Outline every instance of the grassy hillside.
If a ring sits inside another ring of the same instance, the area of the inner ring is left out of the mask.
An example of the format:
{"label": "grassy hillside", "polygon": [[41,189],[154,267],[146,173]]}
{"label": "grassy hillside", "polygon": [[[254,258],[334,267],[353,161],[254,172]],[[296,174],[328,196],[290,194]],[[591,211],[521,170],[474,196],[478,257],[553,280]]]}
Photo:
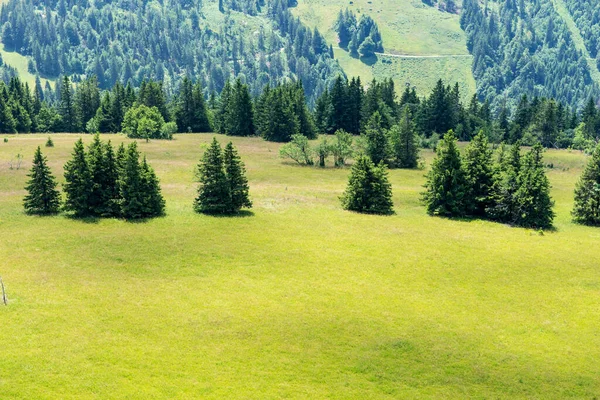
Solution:
{"label": "grassy hillside", "polygon": [[445,56],[462,55],[466,57],[430,58],[422,58],[418,59],[401,57],[379,56],[377,60],[371,60],[366,64],[342,51],[336,51],[336,56],[348,75],[359,75],[365,79],[389,77],[393,77],[400,88],[407,82],[418,87],[420,94],[427,94],[440,77],[449,82],[458,82],[465,91],[465,96],[471,96],[475,91],[475,83],[471,71],[471,59],[466,47],[466,38],[459,25],[459,16],[438,11],[434,8],[426,6],[419,0],[358,0],[351,2],[343,0],[299,0],[294,12],[309,26],[316,26],[334,46],[337,42],[337,34],[332,28],[340,9],[348,8],[358,14],[368,14],[378,23],[383,39],[386,53],[398,55],[425,56]]}
{"label": "grassy hillside", "polygon": [[[21,80],[28,83],[32,91],[35,86],[35,75],[31,74],[28,69],[28,58],[16,52],[9,52],[5,50],[4,45],[0,42],[0,53],[2,57],[3,62],[8,65],[16,69],[18,73]],[[44,78],[40,78],[43,87],[45,85],[46,81],[50,81],[53,86],[55,80],[49,80]]]}
{"label": "grassy hillside", "polygon": [[[0,145],[0,272],[8,291],[9,307],[0,306],[2,353],[0,389],[2,399],[141,398],[370,398],[593,398],[600,390],[600,322],[596,316],[600,292],[598,268],[600,230],[570,224],[573,186],[586,158],[577,152],[551,151],[546,154],[558,214],[557,232],[544,234],[481,221],[457,221],[427,217],[418,200],[425,171],[391,171],[397,215],[389,217],[366,216],[341,211],[338,198],[346,185],[348,170],[305,168],[281,162],[277,157],[278,145],[253,138],[234,140],[246,162],[255,207],[250,217],[219,218],[196,215],[192,212],[194,166],[212,135],[181,135],[171,142],[139,143],[161,178],[168,216],[143,223],[127,223],[119,220],[77,221],[62,216],[42,218],[23,216],[21,202],[27,169],[35,147],[44,143],[46,136],[19,135]],[[78,136],[53,135],[56,147],[44,150],[58,176]],[[21,152],[27,161],[20,170],[9,169],[8,162]],[[122,136],[106,137],[118,143]],[[430,164],[432,152],[424,155]]]}

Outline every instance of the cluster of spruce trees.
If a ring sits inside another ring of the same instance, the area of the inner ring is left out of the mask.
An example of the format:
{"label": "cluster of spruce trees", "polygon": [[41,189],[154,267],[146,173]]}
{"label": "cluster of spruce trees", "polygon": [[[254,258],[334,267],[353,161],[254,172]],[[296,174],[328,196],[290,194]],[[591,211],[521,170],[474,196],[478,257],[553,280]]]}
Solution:
{"label": "cluster of spruce trees", "polygon": [[338,34],[339,44],[341,48],[347,48],[351,55],[355,57],[370,57],[374,56],[376,52],[384,52],[382,38],[377,25],[373,19],[369,16],[364,14],[358,20],[354,12],[347,9],[344,11],[340,10],[336,21],[334,27]]}
{"label": "cluster of spruce trees", "polygon": [[406,87],[401,96],[397,99],[393,81],[387,79],[381,82],[373,81],[366,90],[358,77],[347,81],[340,77],[334,83],[331,89],[324,92],[317,102],[314,113],[315,122],[319,132],[333,133],[340,129],[355,134],[359,134],[376,111],[380,114],[384,129],[390,129],[400,118],[403,110],[407,105],[411,112],[415,130],[421,137],[436,139],[445,132],[452,129],[461,141],[469,141],[482,129],[491,142],[513,144],[520,141],[525,145],[533,145],[540,141],[544,147],[564,148],[573,147],[580,148],[583,140],[595,141],[600,139],[600,113],[594,99],[590,99],[581,113],[552,99],[537,97],[530,98],[526,95],[521,96],[512,112],[506,103],[502,104],[497,113],[493,112],[489,101],[481,103],[475,94],[467,104],[463,104],[459,85],[450,86],[439,80],[429,96],[421,98],[417,95],[415,88]]}
{"label": "cluster of spruce trees", "polygon": [[243,208],[252,208],[252,203],[249,197],[249,188],[247,179],[245,175],[245,166],[233,144],[229,142],[223,150],[215,137],[204,154],[197,168],[198,178],[200,185],[198,189],[198,194],[194,202],[195,212],[209,214],[236,214]]}
{"label": "cluster of spruce trees", "polygon": [[554,213],[552,209],[554,204],[550,197],[550,187],[543,162],[543,147],[537,143],[526,155],[522,157],[520,143],[514,144],[508,151],[505,146],[501,146],[495,161],[487,139],[482,133],[478,134],[468,146],[462,157],[454,133],[451,131],[446,134],[438,147],[437,156],[427,177],[423,199],[429,214],[450,217],[470,217],[485,218],[518,226],[542,229],[552,228]]}
{"label": "cluster of spruce trees", "polygon": [[[128,219],[152,218],[163,214],[165,206],[158,179],[154,171],[147,161],[145,155],[140,162],[140,154],[134,141],[126,149],[123,144],[115,152],[111,142],[103,143],[97,134],[86,150],[81,138],[76,142],[71,158],[65,165],[65,183],[63,187],[66,197],[62,209],[78,217],[118,217]],[[28,193],[24,200],[25,211],[32,214],[50,214],[59,212],[61,208],[61,195],[56,189],[56,182],[39,147],[35,154],[33,164],[26,189]]]}

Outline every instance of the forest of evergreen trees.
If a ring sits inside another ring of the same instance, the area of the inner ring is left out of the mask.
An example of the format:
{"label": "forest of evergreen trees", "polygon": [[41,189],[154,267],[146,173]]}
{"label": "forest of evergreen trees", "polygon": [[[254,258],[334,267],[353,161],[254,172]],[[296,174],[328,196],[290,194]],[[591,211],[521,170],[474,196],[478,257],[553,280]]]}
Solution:
{"label": "forest of evergreen trees", "polygon": [[[249,85],[252,95],[258,95],[266,84],[274,85],[288,78],[301,81],[310,103],[318,96],[335,76],[343,73],[323,37],[318,31],[309,29],[290,13],[290,0],[273,0],[267,6],[261,1],[226,0],[221,8],[224,14],[217,18],[208,4],[200,0],[176,1],[152,1],[134,2],[123,0],[116,1],[62,0],[45,1],[35,0],[10,0],[2,5],[0,16],[2,40],[7,49],[31,57],[30,72],[46,77],[68,75],[76,82],[87,77],[96,76],[100,88],[107,89],[120,83],[137,87],[145,80],[161,81],[168,96],[178,89],[180,81],[184,76],[192,76],[203,84],[205,95],[213,91],[220,92],[230,77],[239,77]],[[252,29],[257,26],[257,35]],[[237,11],[249,13],[241,15]]]}
{"label": "forest of evergreen trees", "polygon": [[[95,76],[73,85],[66,75],[54,89],[48,86],[44,89],[38,81],[33,90],[15,77],[6,85],[0,81],[0,133],[55,132],[124,133],[131,138],[152,139],[170,139],[175,132],[217,132],[234,136],[260,136],[269,141],[288,142],[297,134],[313,140],[319,134],[332,134],[341,131],[370,138],[376,130],[397,136],[401,129],[415,131],[421,147],[432,147],[446,131],[453,130],[460,141],[469,141],[481,130],[492,143],[512,144],[519,141],[525,145],[539,143],[548,148],[572,148],[592,151],[600,137],[600,113],[594,98],[590,98],[581,112],[550,98],[521,96],[512,112],[503,104],[495,114],[488,100],[481,103],[475,95],[464,105],[458,85],[450,86],[440,80],[428,96],[419,97],[414,88],[406,87],[399,97],[392,79],[373,81],[365,87],[359,78],[346,79],[339,75],[317,100],[314,109],[310,109],[302,82],[295,81],[264,87],[258,96],[252,96],[249,86],[240,80],[226,82],[221,93],[212,93],[206,100],[202,84],[183,77],[177,91],[169,98],[161,81],[143,81],[138,89],[118,83],[111,89],[102,91]],[[387,149],[394,148],[393,138],[387,145]],[[389,150],[386,160],[394,157]]]}
{"label": "forest of evergreen trees", "polygon": [[[467,35],[467,47],[474,57],[473,72],[476,79],[480,98],[489,101],[495,110],[507,103],[511,109],[522,95],[553,98],[567,106],[580,110],[590,97],[598,98],[600,93],[598,85],[592,80],[589,67],[584,54],[577,49],[568,27],[558,14],[551,0],[509,0],[482,4],[477,0],[464,0],[461,16],[461,26]],[[574,0],[570,3],[592,3]],[[597,4],[589,6],[597,8]]]}

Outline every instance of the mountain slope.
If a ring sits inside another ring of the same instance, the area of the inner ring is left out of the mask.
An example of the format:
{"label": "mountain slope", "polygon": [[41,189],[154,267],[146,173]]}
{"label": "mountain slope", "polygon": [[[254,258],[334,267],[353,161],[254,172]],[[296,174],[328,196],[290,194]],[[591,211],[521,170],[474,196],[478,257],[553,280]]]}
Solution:
{"label": "mountain slope", "polygon": [[301,79],[309,99],[313,99],[320,94],[331,80],[342,72],[322,37],[300,24],[289,12],[287,0],[274,0],[260,8],[255,0],[217,2],[200,0],[132,2],[125,0],[107,2],[84,0],[60,0],[56,3],[38,0],[10,0],[3,6],[0,18],[2,25],[2,41],[6,49],[30,57],[41,76],[54,77],[63,74],[73,75],[75,80],[96,74],[101,88],[111,87],[118,81],[139,85],[144,79],[164,80],[166,91],[172,90],[184,75],[195,76],[202,80],[209,91],[220,91],[228,78],[241,77],[249,83],[253,92],[257,95],[265,84],[274,84],[288,78]]}
{"label": "mountain slope", "polygon": [[[292,9],[294,14],[299,16],[305,24],[318,28],[329,42],[334,44],[335,56],[349,77],[359,75],[366,81],[375,78],[393,77],[399,90],[407,83],[416,86],[420,94],[430,93],[437,80],[441,78],[448,82],[458,82],[464,97],[472,95],[475,91],[475,83],[471,70],[471,59],[466,47],[466,37],[459,24],[459,15],[447,13],[425,5],[420,0],[357,0],[350,2],[343,0],[299,0],[297,7]],[[376,59],[362,60],[351,57],[348,53],[337,46],[337,34],[333,27],[339,12],[347,8],[359,15],[368,14],[377,22],[383,38],[386,56],[379,54]],[[429,56],[442,56],[435,59]]]}

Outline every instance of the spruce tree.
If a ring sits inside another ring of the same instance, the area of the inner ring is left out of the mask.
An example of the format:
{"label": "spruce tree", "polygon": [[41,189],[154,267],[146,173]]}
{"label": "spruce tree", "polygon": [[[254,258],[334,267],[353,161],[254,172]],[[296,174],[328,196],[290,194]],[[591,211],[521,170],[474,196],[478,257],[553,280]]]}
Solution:
{"label": "spruce tree", "polygon": [[120,200],[119,177],[119,169],[117,156],[115,155],[113,147],[109,140],[104,146],[104,167],[103,171],[105,192],[104,197],[106,202],[104,205],[104,212],[103,216],[108,217],[116,217],[120,215]]}
{"label": "spruce tree", "polygon": [[143,217],[147,218],[160,216],[164,214],[165,206],[165,202],[162,196],[161,191],[160,184],[153,168],[149,165],[145,155],[141,165],[141,190],[143,197]]}
{"label": "spruce tree", "polygon": [[64,207],[66,211],[71,211],[78,217],[90,215],[92,211],[90,202],[93,190],[93,184],[84,146],[83,142],[80,138],[76,143],[72,154],[72,158],[64,165],[65,175],[65,182],[63,189],[66,194],[66,199]]}
{"label": "spruce tree", "polygon": [[515,200],[515,195],[519,187],[518,177],[521,169],[521,156],[520,152],[521,142],[517,141],[509,150],[508,154],[501,153],[499,158],[494,168],[494,182],[491,192],[491,204],[486,210],[487,216],[492,219],[501,222],[513,224],[516,222],[518,210]]}
{"label": "spruce tree", "polygon": [[370,158],[364,156],[360,156],[352,167],[348,185],[341,199],[343,209],[364,213],[377,214],[393,214],[392,187],[388,180],[387,171],[383,163],[378,166],[374,165]]}
{"label": "spruce tree", "polygon": [[596,226],[600,225],[600,144],[595,149],[587,165],[576,186],[575,193],[575,204],[572,213],[574,221],[581,224]]}
{"label": "spruce tree", "polygon": [[379,112],[377,110],[370,118],[365,128],[364,135],[367,141],[367,154],[375,165],[377,165],[382,162],[386,162],[388,155],[388,143],[385,130],[382,124],[382,118]]}
{"label": "spruce tree", "polygon": [[391,152],[392,152],[392,166],[399,168],[407,168],[412,169],[417,168],[419,155],[416,132],[409,106],[405,106],[403,109],[401,119],[399,124],[392,127],[389,132]]}
{"label": "spruce tree", "polygon": [[432,165],[431,169],[427,175],[427,181],[425,185],[426,190],[423,194],[423,200],[429,214],[450,217],[462,217],[466,215],[467,209],[466,210],[469,185],[461,160],[460,154],[457,145],[457,140],[453,131],[449,131],[438,145],[437,156]]}
{"label": "spruce tree", "polygon": [[229,103],[230,109],[226,115],[225,122],[226,128],[225,133],[234,136],[250,136],[254,135],[253,110],[253,106],[250,94],[247,85],[243,84],[240,79],[237,79],[232,91],[232,95]]}
{"label": "spruce tree", "polygon": [[222,150],[220,145],[215,137],[211,144],[205,152],[198,166],[198,176],[200,184],[198,191],[198,195],[195,200],[194,206],[195,212],[210,214],[224,214],[229,212],[232,207],[231,193],[224,166]]}
{"label": "spruce tree", "polygon": [[242,208],[252,208],[252,203],[249,197],[249,188],[248,181],[245,175],[245,167],[237,151],[230,141],[225,148],[223,156],[224,162],[224,166],[231,196],[231,212],[237,212]]}
{"label": "spruce tree", "polygon": [[486,211],[492,204],[491,197],[491,193],[494,182],[494,173],[492,157],[492,151],[489,147],[488,139],[481,130],[473,139],[466,149],[463,161],[464,168],[469,187],[469,192],[468,211],[474,215],[481,217],[485,216]]}
{"label": "spruce tree", "polygon": [[550,196],[550,184],[545,172],[543,162],[543,149],[542,145],[537,143],[524,158],[518,180],[519,184],[519,188],[515,195],[515,199],[518,209],[517,217],[515,223],[516,225],[529,228],[547,229],[552,227],[553,220],[555,215],[552,209],[554,204]]}
{"label": "spruce tree", "polygon": [[56,188],[57,184],[47,164],[47,159],[42,155],[41,148],[38,146],[34,156],[33,165],[28,176],[30,178],[25,188],[28,193],[24,199],[24,207],[26,213],[31,214],[45,215],[58,213],[60,209],[60,193]]}
{"label": "spruce tree", "polygon": [[144,186],[142,170],[139,160],[139,153],[137,149],[137,143],[133,142],[128,147],[120,179],[120,187],[121,208],[120,212],[122,217],[126,219],[139,219],[146,217],[146,204],[144,192]]}

